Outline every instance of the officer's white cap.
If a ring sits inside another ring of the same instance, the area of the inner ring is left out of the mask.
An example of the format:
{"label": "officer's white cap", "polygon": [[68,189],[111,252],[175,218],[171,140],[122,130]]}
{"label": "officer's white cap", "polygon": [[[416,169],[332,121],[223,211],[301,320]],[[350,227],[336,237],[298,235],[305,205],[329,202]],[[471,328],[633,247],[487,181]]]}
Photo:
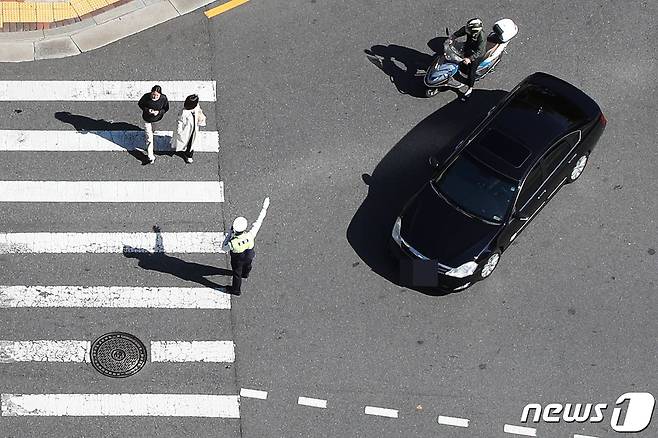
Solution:
{"label": "officer's white cap", "polygon": [[243,217],[237,217],[234,221],[232,227],[234,232],[243,232],[247,229],[248,223],[247,219]]}

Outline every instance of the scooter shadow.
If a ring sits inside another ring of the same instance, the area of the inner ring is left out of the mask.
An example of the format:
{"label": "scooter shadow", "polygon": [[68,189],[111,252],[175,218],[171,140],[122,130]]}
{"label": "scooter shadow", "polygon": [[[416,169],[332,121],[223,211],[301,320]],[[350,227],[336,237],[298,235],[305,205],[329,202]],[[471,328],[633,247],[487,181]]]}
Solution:
{"label": "scooter shadow", "polygon": [[428,67],[438,53],[443,51],[443,43],[446,37],[438,37],[431,40],[427,43],[429,48],[435,52],[434,54],[423,53],[414,49],[393,44],[387,46],[381,45],[374,45],[369,49],[364,50],[368,60],[387,74],[400,93],[409,95],[415,97],[426,98],[426,87],[423,80],[424,75]]}
{"label": "scooter shadow", "polygon": [[447,157],[461,138],[468,134],[486,115],[489,110],[508,93],[501,90],[474,90],[469,100],[465,102],[454,100],[433,113],[418,124],[397,143],[376,166],[371,175],[365,174],[361,177],[369,187],[367,196],[351,220],[346,233],[347,240],[358,255],[375,273],[398,285],[429,295],[443,295],[450,292],[431,288],[421,287],[402,283],[398,260],[391,255],[390,250],[391,231],[396,218],[405,204],[431,177],[432,169],[428,162],[428,158],[433,155],[440,160]]}

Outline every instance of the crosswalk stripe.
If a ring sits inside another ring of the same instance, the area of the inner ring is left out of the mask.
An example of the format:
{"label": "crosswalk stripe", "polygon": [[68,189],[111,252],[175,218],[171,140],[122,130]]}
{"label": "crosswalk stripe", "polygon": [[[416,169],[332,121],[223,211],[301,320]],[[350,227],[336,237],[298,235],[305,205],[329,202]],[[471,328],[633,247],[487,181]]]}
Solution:
{"label": "crosswalk stripe", "polygon": [[30,307],[43,308],[51,307],[74,308],[156,308],[179,309],[231,309],[231,295],[210,288],[198,287],[194,288],[178,287],[135,287],[101,286],[86,287],[80,286],[0,286],[0,308],[26,308]]}
{"label": "crosswalk stripe", "polygon": [[0,340],[0,363],[23,362],[31,361],[44,362],[89,362],[89,353],[91,346],[91,341],[67,340],[39,340],[17,341]]}
{"label": "crosswalk stripe", "polygon": [[189,94],[197,94],[200,101],[212,102],[216,100],[215,81],[155,81],[0,81],[0,101],[137,101],[156,84],[161,86],[163,92],[170,101],[184,101]]}
{"label": "crosswalk stripe", "polygon": [[0,181],[0,202],[32,202],[97,203],[218,203],[223,202],[223,182],[219,181]]}
{"label": "crosswalk stripe", "polygon": [[[71,340],[0,340],[0,363],[27,362],[90,362],[91,341]],[[230,341],[180,341],[151,341],[150,362],[234,362],[235,358],[234,343]]]}
{"label": "crosswalk stripe", "polygon": [[151,362],[234,362],[235,358],[234,343],[230,341],[153,341],[151,344]]}
{"label": "crosswalk stripe", "polygon": [[148,233],[0,233],[0,254],[35,253],[122,253],[126,254],[145,253],[226,253],[221,248],[225,234],[221,232],[167,232],[157,233]]}
{"label": "crosswalk stripe", "polygon": [[239,407],[239,395],[185,394],[0,394],[1,407],[0,414],[4,416],[163,416],[186,417],[240,418]]}
{"label": "crosswalk stripe", "polygon": [[[102,151],[130,151],[145,149],[145,138],[144,131],[60,131],[38,130],[0,130],[0,151],[44,151],[67,152]],[[219,146],[219,136],[217,131],[198,131],[194,145],[194,152],[218,152]],[[156,151],[172,152],[170,143],[173,131],[154,131],[154,147]]]}

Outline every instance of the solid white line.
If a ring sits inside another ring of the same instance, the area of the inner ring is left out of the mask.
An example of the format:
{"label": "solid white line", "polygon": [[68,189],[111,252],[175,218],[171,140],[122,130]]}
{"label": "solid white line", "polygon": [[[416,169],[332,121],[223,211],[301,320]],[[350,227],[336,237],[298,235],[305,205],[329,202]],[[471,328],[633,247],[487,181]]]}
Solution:
{"label": "solid white line", "polygon": [[0,308],[48,307],[81,308],[135,308],[204,309],[231,309],[231,295],[210,288],[154,287],[133,287],[103,286],[92,287],[72,286],[0,286]]}
{"label": "solid white line", "polygon": [[241,388],[240,395],[241,397],[250,398],[262,399],[263,400],[267,399],[267,391],[263,391],[251,389]]}
{"label": "solid white line", "polygon": [[239,398],[235,395],[168,394],[1,394],[1,416],[155,416],[239,418]]}
{"label": "solid white line", "polygon": [[302,397],[300,396],[298,399],[298,404],[301,405],[319,408],[327,408],[327,400],[314,398]]}
{"label": "solid white line", "polygon": [[88,341],[66,340],[46,340],[16,341],[0,340],[0,363],[23,362],[35,361],[44,362],[89,362],[89,351],[92,343]]}
{"label": "solid white line", "polygon": [[574,434],[573,437],[574,438],[597,438],[597,437],[585,435]]}
{"label": "solid white line", "polygon": [[184,101],[189,94],[198,94],[200,101],[216,101],[215,81],[155,81],[0,81],[0,101],[137,101],[156,84],[160,85],[164,93],[170,101]]}
{"label": "solid white line", "polygon": [[226,253],[221,248],[225,234],[221,232],[170,232],[154,233],[149,233],[0,233],[0,254],[27,253],[122,253],[126,254],[145,253]]}
{"label": "solid white line", "polygon": [[383,408],[378,407],[366,406],[364,411],[366,415],[371,415],[387,417],[394,418],[398,418],[398,410]]}
{"label": "solid white line", "polygon": [[437,422],[440,424],[467,428],[469,425],[469,420],[467,419],[455,417],[443,416],[439,415]]}
{"label": "solid white line", "polygon": [[0,202],[46,202],[91,203],[97,202],[106,203],[218,203],[223,202],[223,183],[218,181],[0,181]]}
{"label": "solid white line", "polygon": [[506,424],[504,426],[504,432],[512,434],[535,437],[536,435],[536,429],[534,428],[523,427]]}
{"label": "solid white line", "polygon": [[234,362],[235,358],[234,343],[230,341],[151,341],[151,362]]}
{"label": "solid white line", "polygon": [[[124,151],[143,150],[145,146],[144,131],[56,131],[34,130],[0,130],[0,151],[43,151],[66,152],[100,151]],[[198,131],[194,146],[195,152],[218,152],[219,146],[219,136],[217,131]],[[154,131],[154,150],[168,152],[172,151],[170,144],[172,131]]]}

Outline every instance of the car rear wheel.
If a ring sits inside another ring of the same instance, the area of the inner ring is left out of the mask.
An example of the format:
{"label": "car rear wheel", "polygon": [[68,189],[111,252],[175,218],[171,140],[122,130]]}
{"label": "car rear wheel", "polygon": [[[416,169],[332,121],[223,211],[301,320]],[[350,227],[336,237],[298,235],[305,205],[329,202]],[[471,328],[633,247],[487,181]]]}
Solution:
{"label": "car rear wheel", "polygon": [[577,161],[572,170],[569,177],[569,183],[573,182],[580,177],[586,166],[588,160],[588,156],[586,155],[582,155]]}
{"label": "car rear wheel", "polygon": [[481,271],[481,276],[483,279],[488,277],[495,269],[499,261],[500,257],[500,253],[496,252],[489,256],[489,257],[485,263]]}

